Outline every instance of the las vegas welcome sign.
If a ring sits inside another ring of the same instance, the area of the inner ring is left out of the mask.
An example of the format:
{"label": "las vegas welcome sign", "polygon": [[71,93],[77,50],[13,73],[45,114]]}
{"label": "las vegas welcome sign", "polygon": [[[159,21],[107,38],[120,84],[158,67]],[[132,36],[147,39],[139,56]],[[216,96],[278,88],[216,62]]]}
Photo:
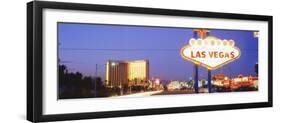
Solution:
{"label": "las vegas welcome sign", "polygon": [[237,59],[240,57],[240,49],[236,47],[235,48],[235,44],[234,40],[225,40],[227,39],[222,40],[217,38],[213,36],[207,36],[206,38],[202,39],[201,38],[197,39],[192,38],[189,40],[189,44],[184,46],[180,51],[181,56],[185,59],[194,63],[202,66],[208,68],[206,69],[212,70],[216,69]]}

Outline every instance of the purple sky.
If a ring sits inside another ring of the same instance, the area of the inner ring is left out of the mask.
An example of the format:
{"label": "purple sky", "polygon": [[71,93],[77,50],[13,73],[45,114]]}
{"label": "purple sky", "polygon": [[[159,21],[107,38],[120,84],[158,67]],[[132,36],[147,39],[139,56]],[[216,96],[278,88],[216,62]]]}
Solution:
{"label": "purple sky", "polygon": [[[65,64],[72,72],[78,71],[86,75],[95,76],[95,64],[98,64],[98,75],[104,78],[105,76],[105,64],[107,60],[129,60],[148,59],[150,66],[150,77],[159,77],[163,80],[176,80],[187,81],[193,74],[193,63],[185,60],[180,56],[179,52],[182,47],[188,43],[189,39],[193,37],[192,29],[186,28],[149,27],[141,26],[107,25],[63,23],[58,23],[59,60],[61,60],[61,64]],[[255,38],[252,31],[224,30],[210,29],[210,35],[215,36],[221,39],[232,39],[235,41],[235,45],[241,50],[241,55],[239,59],[228,64],[216,70],[212,71],[212,73],[222,73],[233,77],[239,74],[250,75],[255,75],[254,66],[258,60],[258,38]],[[201,66],[199,69],[199,79],[207,79],[207,70]]]}

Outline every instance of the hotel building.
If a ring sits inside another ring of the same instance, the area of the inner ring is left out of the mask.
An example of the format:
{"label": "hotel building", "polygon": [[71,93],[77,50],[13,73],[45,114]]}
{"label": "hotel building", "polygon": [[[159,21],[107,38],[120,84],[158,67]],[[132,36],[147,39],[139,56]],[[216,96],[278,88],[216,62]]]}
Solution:
{"label": "hotel building", "polygon": [[128,61],[124,61],[109,60],[106,64],[106,78],[105,85],[109,87],[118,87],[122,88],[124,86],[145,86],[147,83],[148,85],[149,75],[149,64],[148,60],[140,60]]}

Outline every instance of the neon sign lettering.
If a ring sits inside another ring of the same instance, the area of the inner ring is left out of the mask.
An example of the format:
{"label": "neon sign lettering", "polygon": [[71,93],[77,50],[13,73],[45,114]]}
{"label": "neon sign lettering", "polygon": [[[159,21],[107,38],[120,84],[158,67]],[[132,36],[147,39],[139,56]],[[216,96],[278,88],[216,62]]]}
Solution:
{"label": "neon sign lettering", "polygon": [[183,47],[180,52],[181,55],[184,59],[207,68],[207,69],[212,70],[216,69],[237,59],[240,57],[240,49],[236,47],[235,48],[235,44],[234,40],[222,40],[217,38],[213,36],[209,36],[204,39],[198,38],[200,39],[193,39],[195,38],[190,39],[189,44]]}

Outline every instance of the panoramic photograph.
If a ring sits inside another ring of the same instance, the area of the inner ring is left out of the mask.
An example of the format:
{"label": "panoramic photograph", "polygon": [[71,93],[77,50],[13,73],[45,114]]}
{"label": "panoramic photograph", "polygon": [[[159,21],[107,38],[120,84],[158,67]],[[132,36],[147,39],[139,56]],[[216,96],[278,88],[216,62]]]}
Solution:
{"label": "panoramic photograph", "polygon": [[209,93],[207,94],[218,93],[225,94],[237,92],[241,92],[258,91],[259,80],[258,73],[258,44],[259,32],[254,30],[206,29],[198,28],[176,27],[168,27],[125,25],[95,24],[81,23],[71,23],[57,22],[58,36],[58,90],[57,99],[64,99],[93,98],[112,98],[135,97],[160,96],[167,96],[183,94],[192,94],[194,97],[196,94]]}

